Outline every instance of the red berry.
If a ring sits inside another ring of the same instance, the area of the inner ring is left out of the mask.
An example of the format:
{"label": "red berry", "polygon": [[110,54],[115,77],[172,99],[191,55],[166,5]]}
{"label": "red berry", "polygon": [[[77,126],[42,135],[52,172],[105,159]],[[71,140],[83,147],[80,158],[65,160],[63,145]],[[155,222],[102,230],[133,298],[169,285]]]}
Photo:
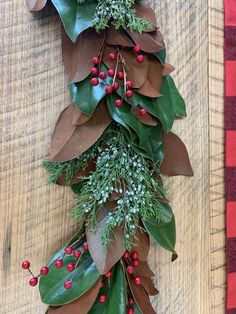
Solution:
{"label": "red berry", "polygon": [[111,77],[113,77],[115,73],[115,70],[113,69],[109,69],[108,71],[108,75]]}
{"label": "red berry", "polygon": [[70,289],[72,286],[72,281],[68,280],[64,283],[64,288],[66,289]]}
{"label": "red berry", "polygon": [[103,71],[99,73],[99,77],[104,80],[106,77],[107,76],[105,72],[104,73]]}
{"label": "red berry", "polygon": [[127,314],[134,314],[134,310],[132,306],[129,306],[127,309]]}
{"label": "red berry", "polygon": [[135,45],[133,49],[135,53],[140,53],[141,51],[141,46],[137,44],[138,45]]}
{"label": "red berry", "polygon": [[124,258],[128,259],[130,256],[130,252],[128,251],[126,251],[123,256]]}
{"label": "red berry", "polygon": [[136,277],[135,276],[134,281],[136,285],[141,285],[142,280],[141,279],[140,277]]}
{"label": "red berry", "polygon": [[100,61],[100,58],[96,56],[97,57],[93,57],[92,60],[93,64],[98,65]]}
{"label": "red berry", "polygon": [[143,108],[141,108],[140,110],[139,108],[139,113],[141,116],[145,116],[147,114],[147,110]]}
{"label": "red berry", "polygon": [[126,96],[127,98],[131,98],[133,95],[133,91],[131,90],[127,90],[126,92]]}
{"label": "red berry", "polygon": [[96,86],[100,83],[99,82],[98,78],[95,78],[95,77],[91,79],[91,85]]}
{"label": "red berry", "polygon": [[43,276],[48,274],[49,270],[50,269],[46,266],[42,267],[40,270],[40,274],[43,275]]}
{"label": "red berry", "polygon": [[132,262],[132,266],[137,267],[139,264],[139,260],[133,260]]}
{"label": "red berry", "polygon": [[62,267],[63,265],[63,261],[61,260],[56,260],[54,264],[57,269],[58,267],[58,269]]}
{"label": "red berry", "polygon": [[116,91],[119,87],[119,83],[117,82],[115,82],[112,87],[113,87],[113,90]]}
{"label": "red berry", "polygon": [[134,301],[133,297],[129,297],[128,300],[128,304],[133,304],[134,302]]}
{"label": "red berry", "polygon": [[102,294],[99,298],[99,302],[102,303],[106,302],[106,294]]}
{"label": "red berry", "polygon": [[38,283],[38,278],[36,277],[32,277],[29,281],[29,285],[32,286],[36,286]]}
{"label": "red berry", "polygon": [[69,263],[67,266],[67,270],[70,272],[74,271],[75,267],[75,264],[73,263]]}
{"label": "red berry", "polygon": [[113,87],[111,86],[106,86],[105,89],[106,94],[112,94],[113,90]]}
{"label": "red berry", "polygon": [[139,63],[143,63],[145,59],[143,55],[139,55],[136,57],[136,61]]}
{"label": "red berry", "polygon": [[66,247],[65,249],[65,253],[69,255],[73,252],[73,251],[72,247]]}
{"label": "red berry", "polygon": [[133,87],[133,82],[129,80],[126,82],[126,85],[129,90],[130,89]]}
{"label": "red berry", "polygon": [[73,255],[75,258],[79,258],[81,254],[81,251],[79,250],[74,250]]}
{"label": "red berry", "polygon": [[133,251],[131,254],[131,258],[134,259],[138,259],[139,257],[139,255],[137,251]]}
{"label": "red berry", "polygon": [[116,53],[113,52],[109,54],[109,59],[113,61],[115,60],[117,56]]}
{"label": "red berry", "polygon": [[93,67],[90,72],[92,75],[97,75],[98,73],[98,68],[94,67]]}
{"label": "red berry", "polygon": [[30,267],[30,262],[28,261],[23,261],[21,266],[22,266],[23,269],[29,269]]}
{"label": "red berry", "polygon": [[105,275],[108,279],[109,278],[112,276],[112,271],[109,271],[105,273]]}
{"label": "red berry", "polygon": [[88,243],[86,242],[84,242],[82,246],[84,250],[86,250],[87,252],[88,248]]}
{"label": "red berry", "polygon": [[130,265],[129,265],[126,270],[127,270],[128,273],[131,274],[134,272],[134,267]]}
{"label": "red berry", "polygon": [[117,99],[115,102],[115,106],[118,107],[122,106],[123,105],[123,101],[121,99]]}
{"label": "red berry", "polygon": [[120,70],[117,74],[117,78],[121,80],[124,78],[124,73],[121,71]]}

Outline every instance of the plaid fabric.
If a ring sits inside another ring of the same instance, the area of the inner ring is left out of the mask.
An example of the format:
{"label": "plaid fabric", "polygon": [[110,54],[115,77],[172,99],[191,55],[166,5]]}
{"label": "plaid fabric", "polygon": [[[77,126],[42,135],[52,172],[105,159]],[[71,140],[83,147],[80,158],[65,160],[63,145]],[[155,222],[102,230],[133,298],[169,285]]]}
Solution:
{"label": "plaid fabric", "polygon": [[236,314],[236,0],[225,0],[225,78],[225,154],[225,181],[226,203],[226,231],[227,241],[226,245],[227,263],[227,314]]}

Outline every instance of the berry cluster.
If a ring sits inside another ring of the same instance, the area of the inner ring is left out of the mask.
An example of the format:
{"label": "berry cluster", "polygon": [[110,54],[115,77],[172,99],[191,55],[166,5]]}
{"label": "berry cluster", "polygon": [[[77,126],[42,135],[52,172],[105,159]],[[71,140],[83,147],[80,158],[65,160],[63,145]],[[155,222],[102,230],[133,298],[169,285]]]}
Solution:
{"label": "berry cluster", "polygon": [[[117,107],[121,107],[124,102],[124,98],[128,99],[134,96],[133,89],[133,83],[131,80],[127,80],[126,75],[124,62],[121,55],[117,49],[117,52],[112,52],[108,55],[110,60],[116,62],[116,65],[112,68],[108,69],[107,73],[103,71],[99,71],[99,67],[101,60],[101,56],[96,56],[92,58],[92,62],[94,66],[90,72],[93,76],[91,80],[91,85],[96,86],[102,84],[106,85],[105,88],[105,92],[109,95],[118,90],[122,81],[124,86],[124,95],[122,98],[116,99],[114,105]],[[136,55],[136,62],[141,63],[145,61],[145,57],[141,53],[141,45],[137,45],[132,49]],[[139,112],[142,117],[147,114],[146,109],[140,107]],[[108,85],[105,80],[108,77],[113,78],[112,84]],[[118,71],[119,64],[123,69]]]}
{"label": "berry cluster", "polygon": [[[85,241],[82,245],[82,250],[77,249],[73,249],[73,245],[77,243],[78,241],[74,242],[72,245],[65,248],[64,252],[60,257],[53,261],[47,266],[43,266],[40,270],[38,275],[37,276],[33,275],[33,274],[30,268],[30,262],[28,261],[23,261],[21,265],[23,269],[28,270],[32,277],[29,281],[29,285],[31,286],[35,286],[38,284],[38,280],[40,276],[44,276],[48,274],[49,272],[49,267],[53,264],[55,268],[59,269],[63,267],[64,263],[63,258],[67,255],[74,255],[72,256],[76,259],[76,263],[68,263],[66,266],[67,271],[72,273],[78,265],[81,256],[82,256],[83,252],[88,250],[88,245]],[[69,290],[72,286],[72,277],[71,279],[64,282],[64,288]]]}
{"label": "berry cluster", "polygon": [[[126,271],[131,275],[133,275],[135,270],[135,267],[139,266],[139,256],[138,252],[134,251],[132,252],[126,251],[123,256],[125,260],[126,264],[128,264],[127,268],[126,266]],[[141,285],[142,281],[140,277],[135,276],[133,279],[136,285]]]}

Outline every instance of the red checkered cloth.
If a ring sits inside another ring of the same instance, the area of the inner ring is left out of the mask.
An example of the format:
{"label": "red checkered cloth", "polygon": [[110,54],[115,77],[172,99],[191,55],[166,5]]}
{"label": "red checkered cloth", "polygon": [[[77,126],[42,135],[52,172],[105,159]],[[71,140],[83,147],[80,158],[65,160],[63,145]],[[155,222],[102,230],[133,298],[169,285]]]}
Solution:
{"label": "red checkered cloth", "polygon": [[236,0],[225,0],[225,47],[224,51],[225,61],[225,182],[226,204],[226,228],[227,242],[226,246],[227,262],[227,314],[236,314]]}

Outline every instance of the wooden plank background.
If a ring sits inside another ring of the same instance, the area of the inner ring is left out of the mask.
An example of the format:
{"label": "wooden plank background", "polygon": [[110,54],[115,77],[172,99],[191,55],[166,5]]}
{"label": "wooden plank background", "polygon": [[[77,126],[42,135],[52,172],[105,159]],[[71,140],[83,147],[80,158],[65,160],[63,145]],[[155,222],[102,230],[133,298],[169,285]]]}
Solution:
{"label": "wooden plank background", "polygon": [[[43,265],[57,247],[62,245],[76,227],[69,217],[70,209],[73,203],[73,194],[66,188],[46,185],[47,175],[41,168],[42,161],[47,155],[50,139],[55,122],[60,112],[70,101],[67,89],[67,79],[61,59],[61,27],[57,16],[47,13],[30,14],[25,7],[24,0],[0,0],[0,75],[1,79],[0,90],[1,102],[0,113],[0,240],[1,263],[0,268],[1,292],[1,314],[42,314],[45,306],[41,304],[37,288],[28,288],[27,283],[27,275],[20,269],[20,262],[24,259],[30,259],[35,272]],[[223,314],[225,298],[224,217],[223,161],[223,7],[222,0],[151,0],[150,2],[156,11],[160,27],[165,36],[168,50],[168,61],[176,67],[175,75],[176,82],[186,100],[189,118],[176,121],[174,129],[187,145],[195,173],[195,178],[165,178],[177,220],[177,250],[180,256],[176,262],[171,263],[169,254],[153,245],[150,254],[150,261],[156,273],[156,282],[161,294],[153,299],[153,303],[159,314]]]}

